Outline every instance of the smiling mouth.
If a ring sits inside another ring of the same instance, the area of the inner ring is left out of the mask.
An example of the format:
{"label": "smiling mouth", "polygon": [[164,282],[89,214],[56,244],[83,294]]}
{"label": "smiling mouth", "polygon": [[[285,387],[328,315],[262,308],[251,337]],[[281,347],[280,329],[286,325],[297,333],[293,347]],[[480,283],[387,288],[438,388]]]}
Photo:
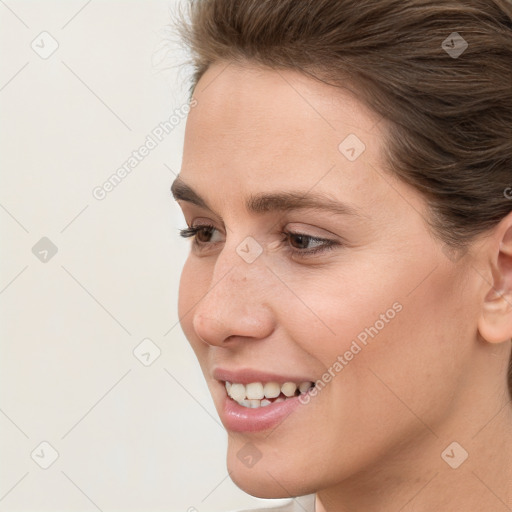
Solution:
{"label": "smiling mouth", "polygon": [[256,408],[265,407],[275,403],[283,402],[289,400],[306,393],[315,386],[315,383],[308,381],[302,382],[298,384],[293,382],[286,382],[282,384],[275,382],[255,382],[247,384],[235,383],[224,381],[226,391],[229,398],[236,402],[241,406],[248,408]]}

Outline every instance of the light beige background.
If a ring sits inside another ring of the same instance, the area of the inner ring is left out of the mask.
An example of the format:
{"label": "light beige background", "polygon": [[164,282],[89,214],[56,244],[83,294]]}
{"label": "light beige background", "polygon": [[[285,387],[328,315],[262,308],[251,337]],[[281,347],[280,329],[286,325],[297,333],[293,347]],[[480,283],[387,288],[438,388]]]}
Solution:
{"label": "light beige background", "polygon": [[[154,129],[187,101],[187,68],[179,67],[184,53],[167,40],[177,38],[166,26],[175,3],[171,0],[66,0],[56,1],[0,0],[0,44],[2,55],[0,74],[0,147],[1,169],[0,204],[1,256],[0,279],[1,335],[0,372],[0,512],[35,511],[187,511],[210,512],[269,505],[270,501],[253,498],[240,491],[229,479],[225,465],[226,439],[195,358],[178,324],[177,297],[179,278],[189,245],[176,234],[185,224],[178,206],[170,199],[169,187],[179,168],[185,122],[181,122],[101,201],[92,196],[93,189],[103,184],[145,141]],[[52,257],[47,245],[35,246],[45,236],[58,250]],[[134,349],[146,338],[151,339],[140,350],[142,362],[134,356]],[[45,54],[58,42],[58,48],[49,56]]]}

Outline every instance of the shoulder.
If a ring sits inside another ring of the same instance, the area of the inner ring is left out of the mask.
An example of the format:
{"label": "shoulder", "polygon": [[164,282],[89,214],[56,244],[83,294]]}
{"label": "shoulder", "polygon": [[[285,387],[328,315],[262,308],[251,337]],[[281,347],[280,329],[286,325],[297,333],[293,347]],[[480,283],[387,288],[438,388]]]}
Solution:
{"label": "shoulder", "polygon": [[315,495],[313,494],[292,499],[289,503],[276,507],[265,507],[254,509],[246,509],[235,511],[233,512],[315,512]]}

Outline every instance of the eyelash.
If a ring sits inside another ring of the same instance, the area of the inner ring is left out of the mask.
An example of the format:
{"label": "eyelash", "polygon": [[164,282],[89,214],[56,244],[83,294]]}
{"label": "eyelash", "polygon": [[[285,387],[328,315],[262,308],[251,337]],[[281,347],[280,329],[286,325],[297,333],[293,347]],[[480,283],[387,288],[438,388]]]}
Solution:
{"label": "eyelash", "polygon": [[[318,242],[324,242],[324,244],[313,249],[305,250],[296,249],[289,246],[286,248],[291,253],[300,257],[307,257],[321,252],[325,252],[332,249],[336,246],[342,245],[340,243],[332,240],[319,238],[301,233],[284,231],[280,233],[284,236],[281,241],[283,243],[287,241],[291,237],[302,237],[309,241]],[[211,225],[200,225],[179,230],[180,237],[187,238],[194,237],[193,244],[197,247],[201,248],[203,246],[208,244],[208,242],[198,242],[196,236],[198,232],[203,231],[211,234],[215,227]]]}

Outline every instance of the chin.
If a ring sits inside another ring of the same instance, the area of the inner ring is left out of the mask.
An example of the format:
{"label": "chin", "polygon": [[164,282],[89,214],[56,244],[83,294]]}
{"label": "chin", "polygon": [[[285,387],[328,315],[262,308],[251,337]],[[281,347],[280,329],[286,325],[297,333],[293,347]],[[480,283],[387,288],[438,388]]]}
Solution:
{"label": "chin", "polygon": [[227,462],[227,467],[231,479],[238,488],[252,496],[264,499],[276,499],[296,497],[314,493],[317,489],[313,482],[308,479],[308,470],[306,463],[303,468],[293,464],[287,465],[285,460],[270,461],[263,456],[252,466],[244,464],[238,456],[239,449],[228,449]]}

